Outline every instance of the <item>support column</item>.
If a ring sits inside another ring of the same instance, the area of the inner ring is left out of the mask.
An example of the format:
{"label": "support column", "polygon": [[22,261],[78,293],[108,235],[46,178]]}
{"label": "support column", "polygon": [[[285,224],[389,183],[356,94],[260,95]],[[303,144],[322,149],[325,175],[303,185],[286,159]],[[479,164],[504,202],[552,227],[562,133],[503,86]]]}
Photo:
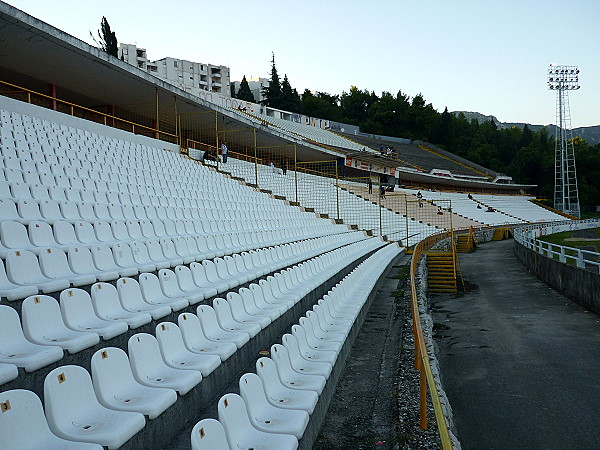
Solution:
{"label": "support column", "polygon": [[49,87],[49,94],[52,98],[51,103],[51,109],[55,111],[57,110],[57,106],[56,97],[57,88],[55,84],[50,82]]}

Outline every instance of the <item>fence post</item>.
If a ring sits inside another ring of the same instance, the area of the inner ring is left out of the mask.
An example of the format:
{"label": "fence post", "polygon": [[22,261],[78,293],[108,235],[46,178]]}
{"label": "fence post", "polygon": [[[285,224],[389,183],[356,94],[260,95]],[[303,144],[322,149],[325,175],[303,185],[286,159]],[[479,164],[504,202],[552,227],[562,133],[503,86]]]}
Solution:
{"label": "fence post", "polygon": [[576,266],[579,268],[585,268],[585,264],[583,256],[583,253],[581,249],[578,249],[577,252]]}
{"label": "fence post", "polygon": [[336,199],[337,217],[338,221],[340,218],[340,212],[339,193],[339,187],[338,172],[338,168],[337,159],[335,162],[336,187]]}
{"label": "fence post", "polygon": [[257,129],[253,128],[253,138],[254,152],[255,172],[255,183],[258,189],[258,183],[259,185],[258,178],[258,164],[257,149],[256,130]]}
{"label": "fence post", "polygon": [[566,261],[565,252],[565,248],[562,246],[560,246],[560,251],[559,260],[561,263],[565,263]]}
{"label": "fence post", "polygon": [[294,144],[294,166],[295,186],[295,202],[297,203],[299,202],[298,195],[298,182],[297,161],[297,147],[295,143]]}

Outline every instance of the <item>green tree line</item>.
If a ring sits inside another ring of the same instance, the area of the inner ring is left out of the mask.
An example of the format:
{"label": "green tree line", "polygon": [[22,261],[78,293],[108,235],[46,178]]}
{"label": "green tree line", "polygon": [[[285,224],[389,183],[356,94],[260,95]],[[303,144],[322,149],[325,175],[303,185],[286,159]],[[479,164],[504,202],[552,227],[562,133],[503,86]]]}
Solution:
{"label": "green tree line", "polygon": [[[287,74],[281,82],[273,58],[271,70],[271,84],[263,92],[263,104],[288,111],[359,126],[362,132],[427,141],[478,164],[513,177],[516,183],[538,185],[536,194],[552,199],[554,187],[554,139],[545,127],[535,132],[527,127],[498,128],[493,121],[479,122],[474,119],[469,121],[462,113],[455,115],[448,112],[447,107],[440,114],[420,93],[411,98],[399,90],[396,95],[384,91],[379,97],[372,91],[360,89],[354,86],[338,95],[306,90],[301,96],[291,87]],[[591,145],[579,138],[575,138],[574,142],[581,210],[590,210],[600,203],[600,144]]]}

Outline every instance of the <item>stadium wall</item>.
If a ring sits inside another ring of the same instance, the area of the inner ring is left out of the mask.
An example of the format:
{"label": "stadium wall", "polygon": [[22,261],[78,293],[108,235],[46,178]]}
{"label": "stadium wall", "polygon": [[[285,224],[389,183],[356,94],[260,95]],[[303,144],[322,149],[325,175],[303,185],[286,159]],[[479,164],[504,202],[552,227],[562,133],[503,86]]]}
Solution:
{"label": "stadium wall", "polygon": [[594,312],[600,315],[600,275],[587,270],[575,267],[541,255],[533,250],[528,248],[514,240],[514,251],[517,257],[525,267],[529,269],[537,278],[568,297],[577,303]]}

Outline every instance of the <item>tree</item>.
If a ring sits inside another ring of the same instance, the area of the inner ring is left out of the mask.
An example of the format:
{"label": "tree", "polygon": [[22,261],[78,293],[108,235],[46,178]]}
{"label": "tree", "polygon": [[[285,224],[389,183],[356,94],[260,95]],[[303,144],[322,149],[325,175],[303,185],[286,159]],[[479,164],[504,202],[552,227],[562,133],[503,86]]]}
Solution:
{"label": "tree", "polygon": [[301,110],[301,102],[300,97],[295,89],[292,88],[289,82],[288,78],[286,73],[283,81],[281,85],[281,94],[276,106],[277,108],[292,112],[297,112],[298,114]]}
{"label": "tree", "polygon": [[95,43],[100,46],[102,50],[113,56],[118,57],[118,48],[117,43],[118,43],[115,32],[112,31],[106,17],[103,16],[101,22],[101,28],[97,32],[99,40],[96,39],[90,31],[90,34]]}
{"label": "tree", "polygon": [[275,62],[274,52],[272,55],[272,66],[270,74],[271,76],[268,87],[264,88],[262,92],[264,99],[261,103],[267,106],[276,107],[280,99],[282,91],[281,88],[281,84],[277,70]]}
{"label": "tree", "polygon": [[250,88],[245,75],[244,75],[237,93],[235,96],[235,98],[242,100],[251,102],[256,104],[256,100]]}

